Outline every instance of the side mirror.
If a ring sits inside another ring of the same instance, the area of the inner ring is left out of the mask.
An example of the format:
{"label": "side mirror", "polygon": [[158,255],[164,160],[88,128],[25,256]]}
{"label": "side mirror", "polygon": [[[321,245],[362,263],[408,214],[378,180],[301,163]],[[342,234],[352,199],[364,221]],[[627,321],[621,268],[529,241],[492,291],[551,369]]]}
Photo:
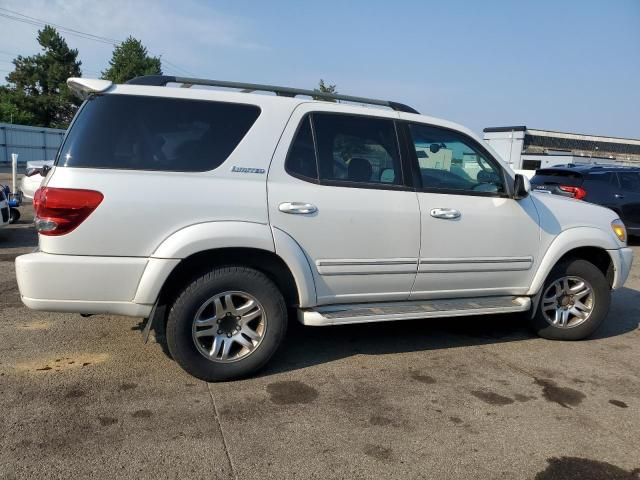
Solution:
{"label": "side mirror", "polygon": [[39,174],[43,177],[45,177],[51,168],[49,165],[45,165],[41,167],[31,168],[27,169],[25,174],[27,177],[31,177],[36,175]]}
{"label": "side mirror", "polygon": [[531,189],[531,185],[529,179],[525,176],[521,174],[516,174],[514,184],[514,199],[519,200],[527,197]]}

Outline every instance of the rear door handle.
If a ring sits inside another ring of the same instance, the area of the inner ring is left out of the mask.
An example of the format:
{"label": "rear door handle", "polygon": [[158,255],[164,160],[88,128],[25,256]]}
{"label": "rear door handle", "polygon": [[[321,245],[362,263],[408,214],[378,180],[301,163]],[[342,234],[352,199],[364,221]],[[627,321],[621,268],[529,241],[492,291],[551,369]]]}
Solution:
{"label": "rear door handle", "polygon": [[456,219],[461,216],[461,212],[455,209],[447,208],[435,208],[430,211],[430,215],[435,218],[446,219]]}
{"label": "rear door handle", "polygon": [[614,194],[614,197],[617,199],[624,199],[624,195],[618,194]]}
{"label": "rear door handle", "polygon": [[293,214],[312,214],[318,211],[317,207],[313,204],[301,202],[284,202],[279,205],[279,210],[284,213]]}

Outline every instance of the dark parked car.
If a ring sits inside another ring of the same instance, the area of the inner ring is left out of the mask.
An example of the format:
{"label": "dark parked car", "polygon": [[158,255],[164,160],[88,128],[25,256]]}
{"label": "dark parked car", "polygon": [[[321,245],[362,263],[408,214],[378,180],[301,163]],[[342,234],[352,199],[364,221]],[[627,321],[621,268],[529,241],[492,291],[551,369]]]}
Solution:
{"label": "dark parked car", "polygon": [[535,175],[531,180],[532,188],[539,191],[545,191],[553,194],[565,196],[598,204],[616,211],[625,224],[629,234],[639,236],[640,232],[640,167],[622,167],[591,165],[568,165],[541,169],[537,170]]}

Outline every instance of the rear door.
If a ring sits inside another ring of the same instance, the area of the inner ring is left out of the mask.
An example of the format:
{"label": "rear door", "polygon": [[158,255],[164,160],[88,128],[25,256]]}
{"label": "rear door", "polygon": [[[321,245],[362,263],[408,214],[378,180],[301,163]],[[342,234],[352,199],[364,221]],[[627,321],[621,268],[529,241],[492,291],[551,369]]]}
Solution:
{"label": "rear door", "polygon": [[620,190],[616,197],[620,200],[619,207],[622,219],[627,228],[635,230],[636,235],[640,230],[640,172],[623,172],[621,171],[617,173],[620,184]]}
{"label": "rear door", "polygon": [[318,304],[407,300],[416,275],[420,230],[420,217],[416,193],[405,185],[394,112],[381,111],[375,116],[362,116],[359,111],[342,108],[338,111],[317,111],[319,106],[302,104],[293,114],[275,154],[268,176],[269,215],[272,228],[291,236],[304,252],[314,275]]}

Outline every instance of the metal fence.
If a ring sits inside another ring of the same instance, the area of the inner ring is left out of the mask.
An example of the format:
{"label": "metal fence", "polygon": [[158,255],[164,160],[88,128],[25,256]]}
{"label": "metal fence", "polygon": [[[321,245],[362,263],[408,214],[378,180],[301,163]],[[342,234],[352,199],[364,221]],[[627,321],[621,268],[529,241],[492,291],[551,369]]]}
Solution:
{"label": "metal fence", "polygon": [[11,160],[11,153],[18,153],[18,162],[23,165],[26,161],[35,160],[53,160],[63,138],[65,130],[59,129],[26,126],[4,123],[0,123],[0,165],[5,164],[10,164]]}

